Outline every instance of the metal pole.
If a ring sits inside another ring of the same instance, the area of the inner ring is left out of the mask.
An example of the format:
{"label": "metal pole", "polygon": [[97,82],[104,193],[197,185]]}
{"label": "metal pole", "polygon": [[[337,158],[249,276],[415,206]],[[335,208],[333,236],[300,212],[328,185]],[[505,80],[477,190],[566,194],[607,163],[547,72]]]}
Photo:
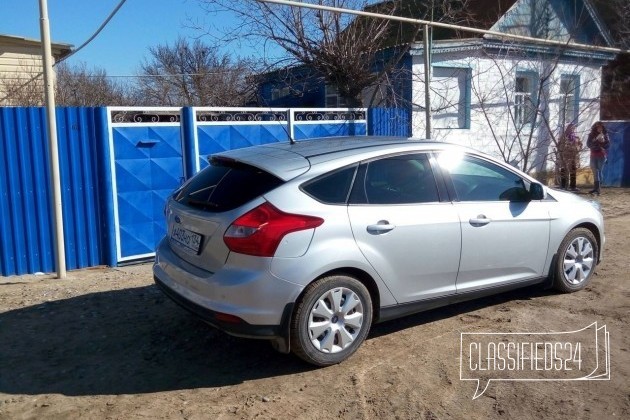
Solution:
{"label": "metal pole", "polygon": [[302,3],[297,1],[287,0],[255,0],[266,3],[272,3],[290,6],[307,8],[326,11],[378,18],[421,25],[428,25],[432,27],[444,28],[485,35],[491,35],[503,40],[519,40],[536,43],[544,45],[553,45],[566,48],[571,47],[593,51],[617,53],[628,53],[630,50],[617,48],[597,46],[570,42],[537,38],[488,30],[474,28],[452,24],[428,21],[424,20],[362,11],[321,5],[320,4]]}
{"label": "metal pole", "polygon": [[430,54],[429,29],[429,25],[424,25],[423,41],[424,43],[424,62],[425,84],[425,108],[426,130],[426,138],[430,140],[432,135],[431,120],[431,99],[430,94],[431,72]]}
{"label": "metal pole", "polygon": [[47,130],[49,142],[50,153],[51,179],[53,195],[53,207],[55,231],[55,256],[57,272],[57,276],[60,280],[66,278],[66,272],[64,238],[62,204],[60,178],[57,134],[55,104],[54,89],[54,79],[52,66],[53,62],[51,49],[50,34],[47,5],[47,0],[39,0],[40,14],[40,27],[42,48],[43,68],[45,88],[45,96],[47,116]]}

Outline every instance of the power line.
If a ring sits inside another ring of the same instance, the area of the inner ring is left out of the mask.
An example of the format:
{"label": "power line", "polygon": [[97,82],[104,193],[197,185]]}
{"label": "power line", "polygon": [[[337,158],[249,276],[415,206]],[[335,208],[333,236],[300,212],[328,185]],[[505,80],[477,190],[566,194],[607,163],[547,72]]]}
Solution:
{"label": "power line", "polygon": [[[94,39],[95,39],[110,21],[126,1],[127,0],[121,0],[105,20],[93,34],[84,42],[77,48],[72,51],[67,55],[52,64],[53,67],[69,58],[78,52],[90,43]],[[32,82],[43,75],[43,72],[39,72],[22,84],[14,89],[21,89],[25,87]],[[0,102],[3,102],[11,97],[12,93],[9,93],[8,95],[0,99]]]}
{"label": "power line", "polygon": [[332,12],[349,14],[415,24],[461,31],[485,35],[495,36],[501,39],[508,39],[518,40],[547,45],[553,45],[561,47],[572,47],[585,50],[616,53],[628,53],[630,50],[569,42],[538,38],[470,27],[432,21],[383,14],[336,7],[327,6],[319,4],[304,3],[291,0],[255,0],[259,2],[277,4],[286,6],[306,8]]}
{"label": "power line", "polygon": [[100,75],[96,74],[90,75],[74,75],[71,77],[106,78],[159,78],[182,77],[205,76],[221,75],[233,73],[242,73],[242,69],[226,69],[224,70],[217,70],[208,72],[200,73],[183,73],[161,74],[147,74],[125,75],[106,75],[108,74]]}
{"label": "power line", "polygon": [[65,56],[58,60],[54,65],[58,64],[64,61],[78,52],[86,46],[101,32],[114,16],[127,0],[121,0],[118,4],[109,15],[106,19],[92,35],[85,42]]}

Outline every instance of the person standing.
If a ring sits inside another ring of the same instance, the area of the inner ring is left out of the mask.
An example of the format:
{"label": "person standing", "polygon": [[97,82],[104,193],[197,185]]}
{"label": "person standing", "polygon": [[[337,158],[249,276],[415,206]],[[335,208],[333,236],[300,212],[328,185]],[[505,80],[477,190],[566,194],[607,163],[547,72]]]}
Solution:
{"label": "person standing", "polygon": [[609,137],[606,129],[604,125],[601,121],[597,121],[592,127],[587,140],[587,146],[590,150],[590,166],[593,173],[594,183],[594,189],[588,193],[599,195],[601,185],[603,168],[607,158],[607,151],[610,145]]}
{"label": "person standing", "polygon": [[576,184],[576,180],[577,170],[579,166],[579,153],[582,147],[580,140],[575,131],[577,127],[572,123],[568,124],[558,142],[558,153],[560,172],[560,187],[565,190],[567,187],[572,191],[577,191]]}

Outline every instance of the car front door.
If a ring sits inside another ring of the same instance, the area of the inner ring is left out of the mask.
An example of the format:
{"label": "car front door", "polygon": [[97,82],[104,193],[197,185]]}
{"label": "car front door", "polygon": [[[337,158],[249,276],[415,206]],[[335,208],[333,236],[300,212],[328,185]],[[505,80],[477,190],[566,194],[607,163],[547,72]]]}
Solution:
{"label": "car front door", "polygon": [[457,200],[453,202],[461,222],[462,246],[460,266],[456,284],[458,293],[464,293],[491,287],[500,286],[541,277],[547,256],[550,230],[550,202],[543,200],[529,200],[527,188],[530,183],[516,173],[493,162],[478,157],[461,154],[455,155],[445,151],[438,159],[443,170],[449,173]]}
{"label": "car front door", "polygon": [[454,294],[460,254],[461,232],[457,210],[451,203],[445,200],[441,201],[436,179],[431,168],[429,154],[410,154],[380,159],[364,163],[360,166],[350,199],[348,214],[356,242],[367,260],[384,280],[399,303],[403,303]]}

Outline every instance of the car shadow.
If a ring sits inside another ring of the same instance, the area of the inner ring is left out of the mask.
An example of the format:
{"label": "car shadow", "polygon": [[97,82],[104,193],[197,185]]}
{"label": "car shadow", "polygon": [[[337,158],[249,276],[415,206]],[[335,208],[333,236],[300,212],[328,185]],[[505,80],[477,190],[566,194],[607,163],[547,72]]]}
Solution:
{"label": "car shadow", "polygon": [[[153,285],[144,287],[96,293],[48,302],[0,313],[0,394],[62,394],[68,396],[134,394],[196,388],[219,387],[256,379],[286,375],[317,369],[294,356],[276,353],[267,341],[243,339],[229,336],[207,325],[169,300]],[[368,340],[407,328],[474,311],[480,308],[519,299],[527,299],[549,293],[536,288],[527,288],[504,294],[442,308],[374,325]]]}
{"label": "car shadow", "polygon": [[294,357],[277,353],[267,341],[242,339],[229,336],[209,326],[168,299],[154,285],[144,287],[97,293],[48,302],[0,313],[0,393],[13,394],[61,394],[72,396],[110,394],[133,394],[205,387],[218,387],[255,379],[296,373],[314,368]]}

